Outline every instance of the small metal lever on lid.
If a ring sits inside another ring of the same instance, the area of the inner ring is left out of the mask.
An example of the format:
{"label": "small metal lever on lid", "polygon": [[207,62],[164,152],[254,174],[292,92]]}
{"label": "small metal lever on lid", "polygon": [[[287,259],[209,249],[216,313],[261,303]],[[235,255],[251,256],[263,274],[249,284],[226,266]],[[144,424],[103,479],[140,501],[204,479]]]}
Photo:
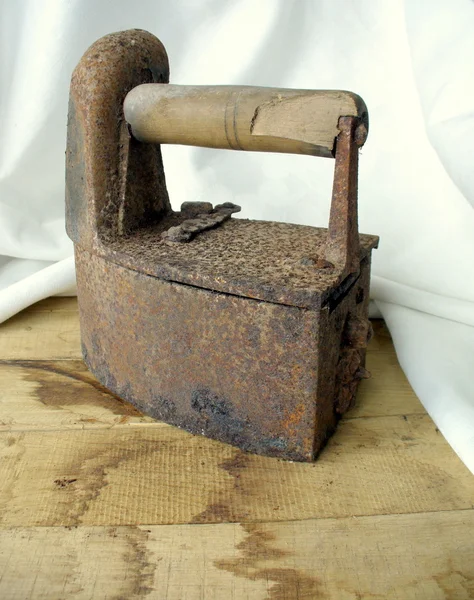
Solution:
{"label": "small metal lever on lid", "polygon": [[160,144],[177,144],[239,150],[294,153],[336,158],[332,203],[324,263],[332,265],[338,270],[341,279],[359,270],[359,246],[357,216],[358,149],[366,140],[368,128],[368,114],[363,99],[350,92],[328,90],[299,90],[242,86],[190,86],[151,84],[142,84],[131,90],[125,99],[124,114],[133,134],[139,141]]}

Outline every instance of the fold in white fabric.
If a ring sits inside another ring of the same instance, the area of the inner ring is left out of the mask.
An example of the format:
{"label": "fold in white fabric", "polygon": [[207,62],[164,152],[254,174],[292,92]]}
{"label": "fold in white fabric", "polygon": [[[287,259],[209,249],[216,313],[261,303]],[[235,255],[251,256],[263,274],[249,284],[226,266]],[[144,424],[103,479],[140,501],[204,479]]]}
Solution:
{"label": "fold in white fabric", "polygon": [[[437,425],[467,466],[474,472],[474,394],[471,375],[474,352],[474,168],[474,80],[471,73],[474,62],[474,3],[470,0],[432,0],[428,3],[393,0],[382,2],[335,0],[203,0],[199,2],[154,0],[136,2],[100,0],[17,0],[0,6],[0,118],[2,137],[0,148],[0,322],[37,300],[55,294],[74,293],[73,247],[64,230],[64,160],[68,91],[71,72],[86,48],[103,34],[139,26],[159,36],[168,50],[173,83],[202,84],[239,84],[322,89],[348,89],[361,94],[369,108],[371,124],[368,142],[360,154],[360,231],[381,235],[381,243],[374,255],[372,294],[391,331],[400,362],[413,387]],[[185,200],[232,201],[243,206],[242,216],[323,226],[327,225],[333,161],[286,155],[262,155],[166,146],[164,157],[169,192],[175,208]]]}

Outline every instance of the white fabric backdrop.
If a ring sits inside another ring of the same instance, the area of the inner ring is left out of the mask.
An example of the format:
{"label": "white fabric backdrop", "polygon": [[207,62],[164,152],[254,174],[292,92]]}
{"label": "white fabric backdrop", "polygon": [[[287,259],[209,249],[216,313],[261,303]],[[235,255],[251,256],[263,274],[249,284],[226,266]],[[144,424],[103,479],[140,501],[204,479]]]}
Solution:
{"label": "white fabric backdrop", "polygon": [[[400,362],[415,390],[439,428],[470,469],[474,472],[474,171],[472,163],[474,154],[474,3],[470,0],[358,0],[135,0],[7,0],[0,5],[0,92],[0,321],[49,294],[74,294],[73,248],[64,231],[64,159],[68,89],[71,72],[88,45],[106,33],[136,27],[150,30],[162,40],[169,52],[172,82],[192,84],[241,84],[307,88],[341,88],[358,92],[368,104],[372,128],[360,162],[360,230],[381,235],[380,249],[375,252],[372,294],[392,333]],[[185,200],[233,201],[243,206],[243,216],[321,225],[327,225],[333,163],[328,160],[286,155],[261,155],[167,146],[163,152],[170,195],[176,208]]]}

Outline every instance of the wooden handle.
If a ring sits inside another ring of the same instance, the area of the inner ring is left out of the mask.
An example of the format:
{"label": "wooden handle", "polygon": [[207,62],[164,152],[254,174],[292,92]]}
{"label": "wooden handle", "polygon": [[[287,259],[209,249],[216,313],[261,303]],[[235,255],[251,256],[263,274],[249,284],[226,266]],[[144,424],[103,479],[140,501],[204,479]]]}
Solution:
{"label": "wooden handle", "polygon": [[327,157],[333,157],[336,138],[340,132],[338,125],[340,117],[358,117],[362,124],[358,137],[358,146],[364,143],[368,127],[368,114],[364,101],[357,95],[346,91],[328,90],[299,90],[243,86],[190,86],[155,84],[143,84],[132,89],[125,99],[124,106],[125,119],[131,125],[132,133],[139,141],[163,144],[177,144],[239,150],[293,153]]}

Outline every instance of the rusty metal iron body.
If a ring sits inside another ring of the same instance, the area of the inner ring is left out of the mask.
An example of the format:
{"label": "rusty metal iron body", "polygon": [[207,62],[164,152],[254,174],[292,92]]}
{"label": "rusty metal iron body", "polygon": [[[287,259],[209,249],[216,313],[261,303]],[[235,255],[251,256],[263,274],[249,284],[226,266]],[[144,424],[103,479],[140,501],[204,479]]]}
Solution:
{"label": "rusty metal iron body", "polygon": [[334,429],[340,415],[353,404],[358,381],[365,376],[365,348],[371,332],[368,318],[370,255],[379,238],[357,234],[357,172],[358,146],[365,141],[366,124],[354,117],[341,117],[335,152],[335,176],[329,229],[230,218],[235,206],[211,207],[204,203],[183,205],[181,213],[170,210],[159,146],[138,142],[131,134],[122,111],[126,94],[140,83],[168,83],[168,60],[162,44],[151,34],[136,30],[105,36],[87,51],[73,74],[69,111],[67,161],[67,231],[74,242],[83,355],[87,366],[106,387],[147,414],[195,433],[205,435],[256,453],[300,461],[312,461]]}

